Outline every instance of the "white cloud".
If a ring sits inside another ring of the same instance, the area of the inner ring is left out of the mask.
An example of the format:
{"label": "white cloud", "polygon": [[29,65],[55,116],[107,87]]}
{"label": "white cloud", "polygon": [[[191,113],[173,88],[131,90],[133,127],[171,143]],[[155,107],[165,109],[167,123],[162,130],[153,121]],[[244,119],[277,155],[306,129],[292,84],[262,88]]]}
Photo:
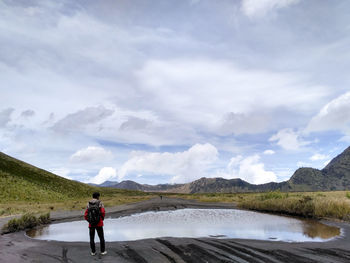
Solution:
{"label": "white cloud", "polygon": [[88,107],[84,109],[68,115],[54,124],[52,127],[53,130],[60,132],[67,132],[80,130],[91,124],[94,124],[112,115],[114,110],[107,109],[101,105],[97,107]]}
{"label": "white cloud", "polygon": [[295,4],[299,2],[299,0],[242,0],[242,2],[241,9],[246,16],[251,17],[260,17],[265,15],[269,12],[273,10],[274,10],[287,7],[290,5]]}
{"label": "white cloud", "polygon": [[298,132],[293,130],[293,129],[288,128],[279,131],[275,134],[270,137],[269,141],[274,142],[278,143],[276,144],[278,145],[284,149],[289,150],[298,150],[302,147],[307,145],[311,143],[311,142],[303,140]]}
{"label": "white cloud", "polygon": [[122,180],[127,174],[132,172],[143,173],[150,173],[160,175],[171,175],[173,176],[171,180],[172,183],[183,183],[192,181],[204,176],[206,176],[211,165],[216,161],[218,153],[217,149],[213,145],[206,143],[208,144],[197,144],[185,151],[173,153],[165,152],[162,153],[158,152],[133,152],[131,158],[126,162],[122,166],[118,173],[119,180]]}
{"label": "white cloud", "polygon": [[35,115],[35,111],[28,109],[30,110],[26,110],[21,113],[21,117],[25,117],[25,118],[34,116]]}
{"label": "white cloud", "polygon": [[6,126],[11,120],[11,114],[12,114],[14,110],[13,108],[10,108],[0,111],[0,128]]}
{"label": "white cloud", "polygon": [[297,167],[311,167],[312,165],[310,163],[302,161],[298,161],[297,163]]}
{"label": "white cloud", "polygon": [[254,134],[263,132],[267,130],[271,129],[271,123],[270,125],[271,118],[268,113],[258,112],[251,112],[246,114],[229,112],[225,115],[220,126],[218,130],[220,135],[241,134]]}
{"label": "white cloud", "polygon": [[[69,168],[74,179],[87,177],[110,163],[67,163],[67,159],[76,151],[103,141],[103,145],[113,146],[118,155],[118,160],[113,160],[113,166],[120,167],[132,149],[146,150],[153,146],[176,146],[168,151],[200,142],[209,142],[222,151],[233,150],[232,155],[245,154],[259,145],[268,149],[270,143],[259,139],[265,137],[217,136],[277,131],[285,127],[299,127],[332,98],[348,86],[346,71],[350,60],[345,60],[349,40],[345,27],[339,27],[339,20],[345,25],[348,19],[346,8],[339,9],[337,4],[323,3],[316,8],[305,9],[302,5],[293,6],[293,14],[287,9],[280,9],[293,1],[250,0],[242,1],[206,1],[190,8],[188,4],[180,4],[170,10],[168,5],[126,5],[113,1],[105,1],[97,6],[92,0],[83,7],[54,1],[0,1],[0,16],[2,20],[0,35],[1,106],[0,111],[0,149],[47,169],[55,165]],[[240,7],[252,18],[264,14],[274,15],[274,10],[281,10],[285,15],[278,17],[278,21],[262,20],[255,24],[241,13]],[[289,166],[290,158],[281,152],[279,166]],[[324,19],[327,13],[337,13],[338,20]],[[224,170],[228,159],[214,163]],[[21,113],[29,116],[28,108],[36,113],[29,118],[20,117]],[[15,108],[14,113],[2,112],[6,108]],[[323,30],[328,31],[327,38],[318,33]],[[274,158],[266,158],[266,165],[271,164]],[[204,169],[197,174],[211,174]],[[75,171],[85,169],[84,174]]]}
{"label": "white cloud", "polygon": [[69,169],[65,168],[53,168],[55,169],[50,169],[50,171],[54,174],[58,175],[67,179],[72,180],[73,178],[69,176],[69,175],[71,171]]}
{"label": "white cloud", "polygon": [[349,131],[350,127],[350,91],[336,98],[331,101],[324,106],[317,115],[312,118],[307,127],[306,131],[310,132],[317,131],[334,130]]}
{"label": "white cloud", "polygon": [[263,153],[266,155],[271,155],[275,154],[275,151],[268,149],[267,151],[266,149]]}
{"label": "white cloud", "polygon": [[339,139],[339,141],[343,142],[350,143],[350,135],[346,135],[344,136]]}
{"label": "white cloud", "polygon": [[244,159],[241,155],[231,158],[230,162],[227,167],[228,173],[221,175],[228,179],[235,178],[239,178],[253,184],[261,184],[276,181],[277,177],[274,172],[270,171],[266,171],[264,165],[260,160],[260,155],[255,155],[249,156]]}
{"label": "white cloud", "polygon": [[189,145],[194,143],[194,141],[199,141],[195,130],[189,125],[185,125],[175,121],[167,121],[165,115],[161,120],[154,112],[148,111],[140,111],[122,110],[117,108],[114,115],[100,122],[99,124],[89,128],[88,133],[92,136],[97,136],[104,140],[116,141],[120,143],[144,144],[156,146],[167,145],[173,145],[178,143],[178,141],[185,145]]}
{"label": "white cloud", "polygon": [[79,162],[77,163],[84,162],[95,162],[107,160],[111,159],[113,156],[112,152],[104,149],[104,148],[96,146],[88,146],[87,148],[81,149],[76,152],[72,155],[71,154],[70,161],[73,162]]}
{"label": "white cloud", "polygon": [[[236,125],[251,127],[250,132],[260,132],[266,130],[269,114],[261,114],[270,110],[279,108],[288,109],[302,113],[311,109],[315,110],[316,105],[308,103],[312,100],[319,101],[329,94],[328,88],[311,84],[303,75],[285,72],[275,72],[267,70],[243,69],[229,61],[204,59],[174,59],[170,60],[149,60],[137,73],[135,77],[138,82],[138,97],[147,98],[138,101],[136,105],[156,112],[160,118],[166,118],[178,123],[185,124],[204,130],[214,130],[237,133],[244,133],[248,130]],[[217,128],[221,116],[226,116],[225,125],[221,122]]]}
{"label": "white cloud", "polygon": [[111,167],[103,167],[95,177],[91,178],[88,182],[89,183],[100,184],[108,180],[110,180],[116,178],[117,174],[116,169]]}
{"label": "white cloud", "polygon": [[146,130],[150,127],[152,123],[150,120],[144,119],[139,118],[134,116],[129,116],[127,120],[121,124],[119,129],[122,130],[126,131],[141,130]]}
{"label": "white cloud", "polygon": [[317,153],[313,155],[309,158],[311,159],[309,160],[316,161],[322,160],[329,159],[329,156],[327,155],[325,155]]}

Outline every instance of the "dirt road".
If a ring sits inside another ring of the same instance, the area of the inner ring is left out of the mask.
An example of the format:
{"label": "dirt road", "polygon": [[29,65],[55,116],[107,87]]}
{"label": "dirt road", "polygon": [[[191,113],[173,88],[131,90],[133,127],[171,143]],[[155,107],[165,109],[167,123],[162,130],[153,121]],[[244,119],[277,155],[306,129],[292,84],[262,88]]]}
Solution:
{"label": "dirt road", "polygon": [[[27,237],[21,232],[0,236],[0,262],[12,263],[23,262],[66,262],[135,262],[139,263],[148,262],[152,263],[163,262],[228,262],[257,263],[268,262],[275,263],[294,262],[308,262],[312,263],[321,262],[333,263],[340,262],[350,262],[350,225],[346,223],[325,222],[343,228],[343,236],[328,242],[319,243],[315,242],[297,243],[290,243],[271,241],[264,241],[233,239],[196,238],[162,238],[120,242],[110,242],[106,243],[108,254],[104,256],[90,256],[89,243],[75,242],[70,243],[64,242],[34,240]],[[156,199],[111,208],[107,208],[108,216],[117,217],[145,211],[157,211],[184,208],[236,208],[230,204],[222,204],[200,203],[188,200],[164,198],[162,200]],[[83,211],[73,211],[71,212],[56,212],[52,214],[55,223],[66,221],[81,220]]]}

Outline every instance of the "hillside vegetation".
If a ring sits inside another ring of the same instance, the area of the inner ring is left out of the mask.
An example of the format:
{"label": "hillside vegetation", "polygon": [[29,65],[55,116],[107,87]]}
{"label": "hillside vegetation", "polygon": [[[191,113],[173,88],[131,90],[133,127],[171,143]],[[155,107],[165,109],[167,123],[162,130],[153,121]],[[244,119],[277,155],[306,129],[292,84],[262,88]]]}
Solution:
{"label": "hillside vegetation", "polygon": [[3,153],[0,153],[0,216],[29,212],[44,212],[48,210],[67,209],[73,209],[84,208],[87,200],[94,191],[99,191],[103,197],[105,205],[113,205],[142,200],[152,197],[151,195],[143,192],[106,188],[94,187],[78,182],[66,179],[11,157]]}
{"label": "hillside vegetation", "polygon": [[342,191],[316,192],[289,192],[271,191],[273,192],[255,193],[207,193],[178,195],[178,197],[193,199],[203,202],[217,202],[236,203],[238,207],[246,209],[272,213],[292,215],[313,218],[330,218],[350,221],[350,192]]}
{"label": "hillside vegetation", "polygon": [[82,197],[89,197],[93,191],[101,191],[107,194],[114,193],[118,191],[106,188],[93,187],[76,181],[69,180],[33,166],[4,154],[0,152],[0,199],[6,201],[39,201],[48,200],[46,201],[56,200],[54,201]]}

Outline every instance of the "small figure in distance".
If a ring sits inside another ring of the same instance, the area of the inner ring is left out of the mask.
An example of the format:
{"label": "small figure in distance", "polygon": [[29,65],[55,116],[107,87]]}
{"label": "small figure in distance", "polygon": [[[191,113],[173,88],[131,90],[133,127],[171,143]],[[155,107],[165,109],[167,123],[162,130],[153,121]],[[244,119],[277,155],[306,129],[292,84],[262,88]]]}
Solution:
{"label": "small figure in distance", "polygon": [[90,242],[91,254],[92,256],[96,255],[96,250],[94,238],[95,238],[95,230],[96,230],[100,240],[100,247],[101,255],[105,255],[108,253],[105,249],[105,244],[103,226],[104,226],[103,222],[105,215],[105,211],[104,207],[102,203],[99,199],[100,195],[100,193],[96,192],[92,195],[93,199],[92,200],[88,202],[87,207],[84,214],[84,218],[89,222],[89,230]]}
{"label": "small figure in distance", "polygon": [[163,197],[161,194],[160,197],[161,201]]}

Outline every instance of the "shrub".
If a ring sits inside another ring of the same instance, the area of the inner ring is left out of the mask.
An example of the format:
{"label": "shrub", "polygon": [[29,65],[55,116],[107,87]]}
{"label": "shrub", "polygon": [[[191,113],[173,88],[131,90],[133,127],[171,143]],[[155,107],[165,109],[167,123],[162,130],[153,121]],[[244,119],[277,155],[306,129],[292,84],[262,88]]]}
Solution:
{"label": "shrub", "polygon": [[38,219],[32,214],[25,214],[18,220],[20,221],[20,225],[21,229],[33,228],[34,227],[37,225],[38,225]]}
{"label": "shrub", "polygon": [[340,219],[345,220],[349,220],[350,212],[350,206],[347,202],[343,200],[334,199],[331,199],[320,202],[315,203],[315,214],[319,217],[337,218]]}
{"label": "shrub", "polygon": [[50,223],[51,219],[50,221],[50,213],[48,213],[40,215],[38,219],[40,225],[41,224],[46,224]]}
{"label": "shrub", "polygon": [[23,230],[32,228],[36,226],[44,224],[48,224],[50,221],[50,214],[49,213],[40,215],[38,218],[35,215],[31,214],[25,214],[19,218],[14,218],[8,221],[6,225],[5,224],[2,230],[7,233],[20,231]]}
{"label": "shrub", "polygon": [[316,196],[319,197],[325,197],[327,196],[323,193],[317,193]]}
{"label": "shrub", "polygon": [[296,207],[296,211],[300,212],[300,214],[306,217],[315,217],[315,205],[313,201],[312,197],[308,196],[303,196],[299,201],[298,205]]}
{"label": "shrub", "polygon": [[350,192],[347,192],[346,195],[346,197],[350,199]]}
{"label": "shrub", "polygon": [[6,232],[14,232],[22,230],[20,228],[20,224],[19,219],[14,218],[14,219],[9,220],[7,224],[3,227],[3,230]]}
{"label": "shrub", "polygon": [[[296,215],[305,217],[320,218],[335,218],[343,220],[350,220],[350,207],[349,203],[345,198],[341,200],[337,198],[327,198],[321,197],[316,198],[308,195],[290,194],[288,198],[272,199],[266,199],[262,200],[261,196],[253,199],[244,200],[240,201],[238,205],[243,208],[261,211]],[[274,196],[270,194],[266,196]]]}
{"label": "shrub", "polygon": [[270,192],[264,193],[260,195],[260,200],[262,201],[272,199],[282,199],[288,197],[288,194],[282,193],[279,191],[272,191]]}

